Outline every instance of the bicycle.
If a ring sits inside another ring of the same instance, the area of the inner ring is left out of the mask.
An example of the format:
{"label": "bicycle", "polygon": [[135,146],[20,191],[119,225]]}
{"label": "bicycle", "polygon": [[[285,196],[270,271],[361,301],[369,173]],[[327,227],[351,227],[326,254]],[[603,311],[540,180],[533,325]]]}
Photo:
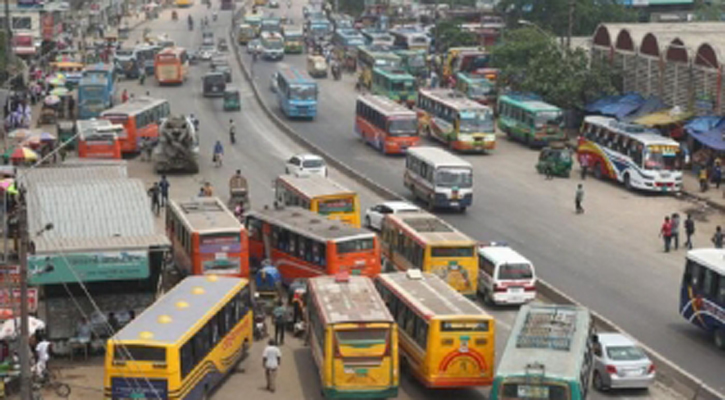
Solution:
{"label": "bicycle", "polygon": [[42,400],[41,389],[52,390],[58,397],[67,398],[71,395],[71,389],[70,385],[60,381],[58,372],[46,366],[45,370],[41,375],[33,374],[32,379],[32,391],[33,399],[38,400]]}

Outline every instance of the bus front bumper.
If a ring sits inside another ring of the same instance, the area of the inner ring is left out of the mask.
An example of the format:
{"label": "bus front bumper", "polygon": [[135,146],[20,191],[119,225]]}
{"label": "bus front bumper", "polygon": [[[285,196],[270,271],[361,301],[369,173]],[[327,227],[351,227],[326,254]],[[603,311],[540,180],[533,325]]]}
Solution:
{"label": "bus front bumper", "polygon": [[454,141],[452,145],[453,149],[458,151],[467,152],[480,152],[491,151],[495,149],[496,145],[496,140],[487,140],[483,138],[477,139],[471,142],[465,141]]}
{"label": "bus front bumper", "polygon": [[459,198],[455,199],[449,198],[447,194],[441,193],[436,193],[434,199],[434,206],[442,208],[456,208],[467,207],[471,206],[473,197],[472,193],[466,194]]}
{"label": "bus front bumper", "polygon": [[325,398],[332,399],[377,399],[396,398],[398,395],[398,388],[395,387],[377,390],[344,390],[332,388],[323,388],[323,394]]}

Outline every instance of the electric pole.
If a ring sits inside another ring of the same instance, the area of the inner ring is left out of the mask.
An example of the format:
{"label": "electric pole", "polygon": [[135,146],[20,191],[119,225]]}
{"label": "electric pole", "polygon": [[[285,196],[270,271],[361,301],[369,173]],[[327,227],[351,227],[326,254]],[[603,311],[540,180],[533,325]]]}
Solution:
{"label": "electric pole", "polygon": [[19,351],[20,361],[20,378],[21,400],[31,400],[31,378],[30,363],[29,330],[28,287],[27,277],[28,271],[28,236],[27,217],[23,192],[19,196],[21,202],[18,206],[19,253],[19,259],[20,267],[19,274],[20,296],[20,347]]}

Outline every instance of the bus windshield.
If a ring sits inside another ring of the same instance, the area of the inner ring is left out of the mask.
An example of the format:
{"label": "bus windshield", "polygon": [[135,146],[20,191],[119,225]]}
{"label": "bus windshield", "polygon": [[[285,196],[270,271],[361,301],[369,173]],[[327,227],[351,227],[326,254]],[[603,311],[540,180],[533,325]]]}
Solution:
{"label": "bus windshield", "polygon": [[319,201],[318,208],[318,213],[323,215],[327,215],[335,213],[350,213],[355,211],[354,202],[354,197],[347,197],[345,198],[339,198],[328,200],[323,200]]}
{"label": "bus windshield", "polygon": [[677,169],[677,152],[668,152],[654,151],[650,149],[645,155],[644,164],[644,168],[651,170],[663,170],[672,171]]}
{"label": "bus windshield", "polygon": [[414,82],[409,80],[404,80],[406,81],[393,81],[391,84],[391,89],[394,91],[402,91],[413,90],[414,88]]}
{"label": "bus windshield", "polygon": [[390,59],[381,58],[377,58],[376,60],[375,58],[375,66],[384,66],[397,67],[397,63],[394,61]]}
{"label": "bus windshield", "polygon": [[375,242],[373,238],[363,238],[359,239],[354,239],[338,242],[336,243],[337,253],[340,254],[353,253],[373,250]]}
{"label": "bus windshield", "polygon": [[490,95],[493,90],[491,83],[480,83],[478,84],[469,86],[469,95],[473,97]]}
{"label": "bus windshield", "polygon": [[563,121],[562,114],[560,111],[541,111],[536,113],[535,122],[537,128],[541,128],[545,126],[545,125],[549,125],[560,126]]}
{"label": "bus windshield", "polygon": [[101,78],[107,78],[108,74],[106,71],[99,70],[95,70],[93,71],[87,71],[83,72],[83,77],[93,77],[95,76]]}
{"label": "bus windshield", "polygon": [[566,400],[570,398],[568,391],[566,386],[552,383],[536,384],[513,383],[508,382],[503,385],[501,393],[501,398],[507,400],[537,400],[541,399],[552,400]]}
{"label": "bus windshield", "polygon": [[317,96],[317,91],[315,85],[291,85],[291,99],[296,100],[315,100]]}
{"label": "bus windshield", "polygon": [[469,188],[473,186],[472,170],[465,168],[444,168],[437,169],[435,183],[439,187],[448,187]]}
{"label": "bus windshield", "polygon": [[79,89],[83,98],[86,99],[102,99],[107,86],[101,85],[82,85]]}
{"label": "bus windshield", "polygon": [[350,46],[360,46],[364,45],[364,40],[363,40],[359,38],[352,38],[347,40],[347,45]]}
{"label": "bus windshield", "polygon": [[409,119],[394,119],[390,120],[388,129],[388,133],[392,136],[412,136],[417,135],[417,121],[414,117]]}
{"label": "bus windshield", "polygon": [[275,50],[283,49],[284,45],[282,41],[278,40],[266,40],[262,43],[264,48],[268,49]]}
{"label": "bus windshield", "polygon": [[302,34],[298,33],[289,33],[285,35],[285,39],[288,41],[301,41],[302,39]]}
{"label": "bus windshield", "polygon": [[491,111],[464,111],[460,113],[460,132],[464,133],[487,132],[491,132],[494,130],[493,123],[494,125],[493,118]]}

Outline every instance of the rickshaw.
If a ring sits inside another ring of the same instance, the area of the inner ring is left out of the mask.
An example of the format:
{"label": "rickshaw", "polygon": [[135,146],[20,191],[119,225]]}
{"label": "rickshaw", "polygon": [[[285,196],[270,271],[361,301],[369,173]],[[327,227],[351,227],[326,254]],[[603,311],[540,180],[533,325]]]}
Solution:
{"label": "rickshaw", "polygon": [[240,91],[238,87],[227,87],[224,92],[223,101],[223,107],[224,111],[241,111]]}
{"label": "rickshaw", "polygon": [[551,175],[569,178],[573,163],[572,150],[563,142],[551,142],[548,146],[543,148],[540,153],[536,168],[539,173],[546,174],[547,169]]}
{"label": "rickshaw", "polygon": [[[64,143],[72,139],[75,135],[75,123],[71,121],[59,121],[57,124],[57,136],[60,143]],[[75,140],[67,144],[70,149],[75,148]]]}
{"label": "rickshaw", "polygon": [[257,300],[264,309],[266,314],[269,314],[275,306],[278,301],[283,297],[282,278],[280,273],[277,268],[272,265],[269,261],[265,261],[263,266],[255,273],[255,283],[256,293],[259,295]]}
{"label": "rickshaw", "polygon": [[131,30],[129,26],[127,24],[122,27],[118,29],[118,35],[119,39],[124,40],[128,39],[129,37],[130,30]]}
{"label": "rickshaw", "polygon": [[247,180],[243,175],[236,174],[229,180],[229,191],[230,195],[229,199],[228,204],[229,209],[234,210],[239,203],[242,203],[244,209],[249,211],[250,205]]}
{"label": "rickshaw", "polygon": [[58,116],[57,111],[55,107],[43,104],[37,123],[38,127],[45,125],[51,125],[56,124],[58,120]]}
{"label": "rickshaw", "polygon": [[229,51],[229,48],[227,42],[225,38],[219,38],[218,41],[217,46],[217,50],[220,52],[225,52]]}

